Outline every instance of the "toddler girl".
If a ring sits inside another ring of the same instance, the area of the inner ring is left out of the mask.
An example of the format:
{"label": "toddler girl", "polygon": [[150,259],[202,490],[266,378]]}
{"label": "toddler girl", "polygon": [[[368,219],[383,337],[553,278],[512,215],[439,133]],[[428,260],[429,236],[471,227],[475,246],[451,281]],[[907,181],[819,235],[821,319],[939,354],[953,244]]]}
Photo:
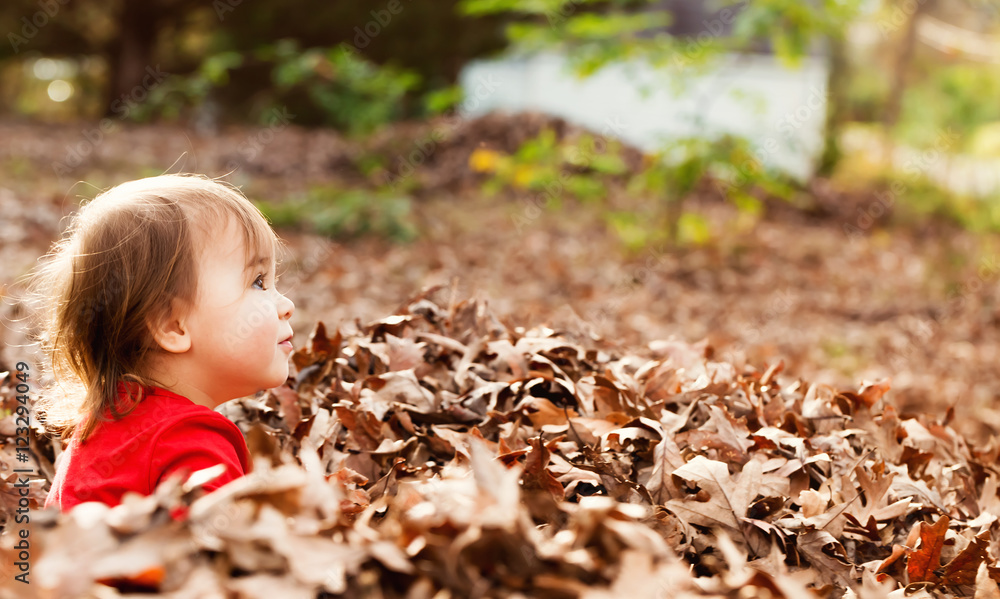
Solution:
{"label": "toddler girl", "polygon": [[164,479],[224,463],[225,473],[202,487],[209,492],[253,469],[241,429],[213,409],[224,402],[282,385],[288,378],[294,304],[275,289],[276,253],[283,247],[260,211],[234,187],[199,175],[164,175],[127,182],[103,193],[82,207],[33,275],[31,289],[40,319],[39,341],[52,368],[54,386],[40,397],[37,406],[47,427],[70,441],[56,462],[56,473],[45,507],[55,505],[64,510],[87,500],[117,505],[127,491],[149,496]]}

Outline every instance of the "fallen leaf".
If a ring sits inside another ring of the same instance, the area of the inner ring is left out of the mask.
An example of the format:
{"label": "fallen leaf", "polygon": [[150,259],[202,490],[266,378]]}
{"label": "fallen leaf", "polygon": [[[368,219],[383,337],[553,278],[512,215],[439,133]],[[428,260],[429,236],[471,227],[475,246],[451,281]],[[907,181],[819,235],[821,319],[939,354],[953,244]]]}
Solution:
{"label": "fallen leaf", "polygon": [[942,515],[935,524],[929,525],[924,522],[919,523],[920,531],[917,547],[908,551],[907,566],[907,572],[910,583],[919,582],[936,582],[940,579],[935,572],[940,566],[940,557],[950,519],[947,515]]}

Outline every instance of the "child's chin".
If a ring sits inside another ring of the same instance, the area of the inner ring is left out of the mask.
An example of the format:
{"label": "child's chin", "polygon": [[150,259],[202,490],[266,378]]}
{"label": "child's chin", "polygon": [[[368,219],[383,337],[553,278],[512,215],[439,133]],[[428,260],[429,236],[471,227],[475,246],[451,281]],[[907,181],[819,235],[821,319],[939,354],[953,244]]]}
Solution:
{"label": "child's chin", "polygon": [[269,382],[268,388],[274,388],[282,386],[287,380],[289,375],[289,369],[286,367],[280,377],[281,378],[275,377],[276,378]]}

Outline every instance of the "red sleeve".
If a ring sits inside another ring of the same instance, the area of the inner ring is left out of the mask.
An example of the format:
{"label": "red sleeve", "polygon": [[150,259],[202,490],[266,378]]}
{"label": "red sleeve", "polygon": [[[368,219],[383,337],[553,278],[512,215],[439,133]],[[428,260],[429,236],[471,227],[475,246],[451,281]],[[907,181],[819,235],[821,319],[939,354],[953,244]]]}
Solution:
{"label": "red sleeve", "polygon": [[154,490],[161,482],[178,470],[186,471],[185,478],[193,472],[222,463],[226,465],[226,472],[202,487],[207,491],[212,491],[245,474],[246,454],[246,445],[241,433],[228,421],[222,422],[215,418],[202,416],[194,416],[180,421],[161,432],[153,448],[150,472],[150,489]]}

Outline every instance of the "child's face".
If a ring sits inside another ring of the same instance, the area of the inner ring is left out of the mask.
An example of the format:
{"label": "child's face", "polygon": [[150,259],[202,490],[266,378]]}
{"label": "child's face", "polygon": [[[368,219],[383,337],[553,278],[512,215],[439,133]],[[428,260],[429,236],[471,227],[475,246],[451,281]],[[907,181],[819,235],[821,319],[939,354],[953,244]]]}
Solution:
{"label": "child's face", "polygon": [[189,381],[213,396],[228,399],[250,395],[260,390],[279,386],[285,382],[289,372],[288,357],[292,350],[291,343],[282,343],[293,335],[288,321],[294,310],[294,303],[274,288],[275,266],[271,255],[262,263],[246,265],[243,237],[234,222],[230,222],[224,231],[216,231],[207,242],[199,261],[198,299],[188,318],[188,330],[191,336],[189,361],[195,366],[191,376],[199,381]]}

